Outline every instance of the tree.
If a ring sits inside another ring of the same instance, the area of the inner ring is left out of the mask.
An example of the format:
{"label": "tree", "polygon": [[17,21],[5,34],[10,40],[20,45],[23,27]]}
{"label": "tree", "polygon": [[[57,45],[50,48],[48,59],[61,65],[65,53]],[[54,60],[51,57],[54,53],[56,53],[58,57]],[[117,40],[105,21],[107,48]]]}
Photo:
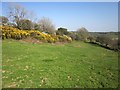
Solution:
{"label": "tree", "polygon": [[[31,19],[33,15],[33,13],[32,12],[28,12],[25,8],[20,5],[16,4],[12,4],[8,6],[7,12],[6,12],[8,17],[12,23],[16,24],[16,25],[19,29],[19,26],[21,22],[21,20],[22,20],[26,19],[31,20]],[[28,22],[29,22],[29,21],[28,20]]]}
{"label": "tree", "polygon": [[9,18],[10,18],[11,22],[12,20],[18,27],[18,24],[21,19],[24,19],[27,13],[27,12],[24,7],[21,6],[17,4],[13,4],[9,6],[8,9],[7,13]]}
{"label": "tree", "polygon": [[67,35],[68,33],[67,29],[65,28],[58,28],[57,32],[55,33],[58,35]]}
{"label": "tree", "polygon": [[0,16],[0,25],[4,25],[8,23],[8,18],[4,16]]}
{"label": "tree", "polygon": [[39,30],[40,32],[40,27],[37,23],[33,23],[34,29],[35,30]]}
{"label": "tree", "polygon": [[80,40],[86,41],[89,36],[88,30],[86,28],[82,27],[83,28],[79,28],[77,31],[77,39]]}
{"label": "tree", "polygon": [[45,17],[44,17],[42,18],[38,21],[38,25],[39,24],[41,30],[47,33],[52,34],[55,32],[55,28],[50,19]]}
{"label": "tree", "polygon": [[70,32],[69,31],[68,36],[72,38],[72,40],[76,40],[76,33],[74,32]]}
{"label": "tree", "polygon": [[108,47],[109,44],[109,47],[112,43],[112,39],[110,37],[103,35],[101,35],[96,38],[96,42],[98,42],[103,45],[107,47]]}
{"label": "tree", "polygon": [[91,42],[95,42],[96,39],[95,36],[90,35],[90,37],[89,35],[87,39],[89,40],[89,42],[93,43]]}
{"label": "tree", "polygon": [[31,21],[27,19],[23,19],[19,21],[18,26],[19,29],[28,30],[34,29],[33,28],[33,26],[32,21]]}
{"label": "tree", "polygon": [[7,25],[9,26],[13,26],[11,27],[17,28],[16,24],[12,23],[13,22],[8,22]]}

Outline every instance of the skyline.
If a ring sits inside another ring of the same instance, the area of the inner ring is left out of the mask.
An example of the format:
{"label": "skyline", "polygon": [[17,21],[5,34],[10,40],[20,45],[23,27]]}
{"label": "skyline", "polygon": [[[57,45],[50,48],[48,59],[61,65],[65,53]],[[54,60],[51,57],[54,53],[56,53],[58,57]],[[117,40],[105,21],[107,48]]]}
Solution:
{"label": "skyline", "polygon": [[[35,12],[34,13],[36,18],[37,17],[39,19],[43,17],[47,17],[51,19],[56,28],[63,27],[68,29],[68,31],[75,31],[79,28],[84,27],[89,30],[87,31],[94,32],[105,32],[114,31],[118,31],[118,3],[116,2],[19,2],[20,3],[16,2],[26,8],[27,10]],[[6,15],[4,11],[6,11],[6,7],[7,7],[9,3],[7,2],[2,2],[2,12],[3,16],[7,16]]]}

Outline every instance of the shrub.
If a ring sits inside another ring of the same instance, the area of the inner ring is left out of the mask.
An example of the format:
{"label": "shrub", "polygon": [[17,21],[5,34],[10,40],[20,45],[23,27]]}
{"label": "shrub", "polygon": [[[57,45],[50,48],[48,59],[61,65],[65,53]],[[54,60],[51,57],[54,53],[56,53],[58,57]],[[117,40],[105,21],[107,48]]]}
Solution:
{"label": "shrub", "polygon": [[18,22],[18,28],[22,30],[31,30],[33,27],[32,21],[25,19],[21,20]]}
{"label": "shrub", "polygon": [[0,27],[2,31],[2,37],[3,39],[7,39],[11,38],[19,40],[17,39],[20,39],[25,38],[29,36],[29,32],[28,34],[27,32],[23,30],[19,30],[19,29],[7,26],[2,26]]}
{"label": "shrub", "polygon": [[87,29],[83,27],[81,29],[80,27],[77,31],[77,40],[79,40],[86,41],[89,35],[89,33]]}
{"label": "shrub", "polygon": [[4,25],[8,23],[8,18],[3,16],[0,16],[0,25]]}
{"label": "shrub", "polygon": [[94,36],[90,36],[86,39],[90,42],[95,42],[96,38]]}
{"label": "shrub", "polygon": [[66,28],[58,28],[58,30],[56,32],[57,35],[67,35],[68,33],[68,32]]}
{"label": "shrub", "polygon": [[19,30],[19,29],[8,26],[1,26],[0,29],[2,32],[2,39],[9,39],[10,38],[18,40],[29,37],[32,37],[42,41],[45,42],[53,43],[58,41],[62,42],[66,42],[67,41],[68,42],[69,40],[69,42],[73,40],[69,37],[65,35],[63,36],[58,35],[57,37],[57,35],[53,35],[40,32],[41,31],[33,30]]}
{"label": "shrub", "polygon": [[67,41],[71,42],[72,41],[71,37],[65,36],[67,35],[61,36],[59,35],[57,36],[59,41],[62,42],[67,42]]}

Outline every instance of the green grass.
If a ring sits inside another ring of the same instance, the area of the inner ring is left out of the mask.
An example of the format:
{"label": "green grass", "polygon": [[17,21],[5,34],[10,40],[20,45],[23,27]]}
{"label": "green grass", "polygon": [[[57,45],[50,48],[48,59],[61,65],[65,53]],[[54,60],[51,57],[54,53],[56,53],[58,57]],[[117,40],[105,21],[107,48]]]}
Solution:
{"label": "green grass", "polygon": [[20,88],[59,88],[78,88],[76,87],[82,88],[86,87],[87,88],[107,87],[114,88],[118,86],[118,56],[117,52],[112,51],[93,45],[87,43],[79,42],[74,42],[63,45],[54,45],[43,43],[45,44],[40,44],[22,43],[17,41],[11,40],[3,40],[2,49],[2,84],[3,82],[2,87],[5,88],[13,87]]}

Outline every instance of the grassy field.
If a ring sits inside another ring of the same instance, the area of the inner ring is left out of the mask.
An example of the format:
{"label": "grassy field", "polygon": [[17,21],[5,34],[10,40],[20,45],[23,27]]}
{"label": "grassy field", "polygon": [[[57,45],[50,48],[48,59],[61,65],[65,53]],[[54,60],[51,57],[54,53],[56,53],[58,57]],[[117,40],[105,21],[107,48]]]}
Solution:
{"label": "grassy field", "polygon": [[22,87],[29,88],[79,88],[77,87],[82,88],[87,87],[85,88],[109,87],[114,88],[118,86],[118,57],[117,52],[111,51],[98,46],[92,45],[87,43],[79,42],[75,42],[69,43],[62,45],[53,45],[45,43],[43,44],[39,44],[25,43],[17,41],[11,40],[3,40],[2,49],[2,87],[5,88],[13,87],[20,88],[24,88]]}

